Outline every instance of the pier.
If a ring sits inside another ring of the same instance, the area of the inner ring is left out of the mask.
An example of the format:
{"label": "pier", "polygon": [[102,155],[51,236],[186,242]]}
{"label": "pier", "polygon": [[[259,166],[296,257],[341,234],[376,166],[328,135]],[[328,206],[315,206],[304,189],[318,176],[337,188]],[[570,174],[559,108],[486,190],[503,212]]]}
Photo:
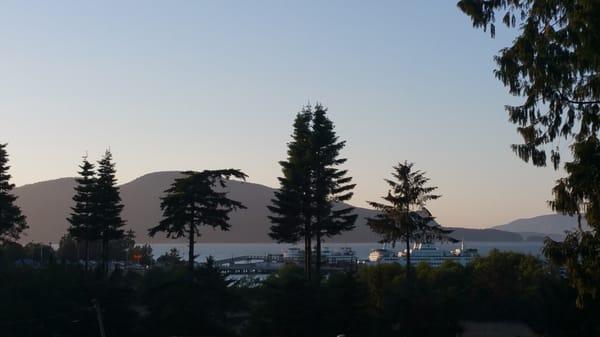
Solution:
{"label": "pier", "polygon": [[241,275],[264,274],[269,274],[278,271],[283,265],[285,261],[284,260],[283,255],[277,254],[269,254],[265,255],[247,255],[228,258],[215,261],[215,266],[223,273],[227,275]]}
{"label": "pier", "polygon": [[[215,265],[224,275],[249,275],[268,274],[275,273],[286,264],[294,264],[300,266],[302,265],[302,261],[286,258],[281,254],[269,254],[265,255],[247,255],[228,258],[213,261]],[[322,267],[323,272],[347,271],[357,268],[357,260],[353,258],[346,262],[329,263],[326,259]]]}

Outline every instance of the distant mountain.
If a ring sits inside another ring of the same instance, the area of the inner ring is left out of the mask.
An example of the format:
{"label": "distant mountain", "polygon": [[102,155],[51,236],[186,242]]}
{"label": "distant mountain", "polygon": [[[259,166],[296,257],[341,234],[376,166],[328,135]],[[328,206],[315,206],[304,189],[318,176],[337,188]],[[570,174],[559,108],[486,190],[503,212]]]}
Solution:
{"label": "distant mountain", "polygon": [[[555,239],[559,239],[564,237],[564,232],[568,230],[573,230],[577,228],[577,218],[558,214],[548,214],[529,218],[519,219],[506,224],[493,227],[493,228],[509,232],[520,233],[524,238],[540,236],[549,236]],[[582,220],[582,228],[587,231],[589,228],[585,222],[585,220]]]}
{"label": "distant mountain", "polygon": [[456,239],[467,241],[486,241],[505,242],[509,242],[522,241],[523,237],[518,233],[514,233],[506,231],[495,229],[481,229],[459,228],[448,228],[453,230],[451,236]]}
{"label": "distant mountain", "polygon": [[[17,202],[27,217],[29,228],[21,241],[25,242],[58,242],[69,226],[66,219],[73,204],[72,199],[75,178],[63,178],[17,187],[14,192],[19,198]],[[262,185],[246,182],[230,181],[227,188],[230,198],[240,201],[249,208],[232,213],[231,220],[232,227],[230,231],[225,232],[204,228],[199,242],[237,242],[241,243],[260,242],[273,242],[268,236],[270,224],[268,218],[269,212],[267,208],[273,196],[275,189]],[[127,223],[126,228],[135,230],[138,242],[160,243],[175,242],[158,233],[155,238],[147,236],[148,228],[157,224],[161,220],[160,199],[163,193],[181,173],[175,172],[158,172],[145,175],[120,186],[122,199],[125,206],[122,214]],[[331,242],[351,243],[356,242],[375,242],[379,239],[365,224],[365,218],[377,214],[374,210],[356,207],[356,212],[359,216],[355,230],[333,238]],[[454,237],[468,241],[521,241],[522,237],[517,234],[495,229],[477,229],[455,228]]]}
{"label": "distant mountain", "polygon": [[13,192],[18,196],[17,203],[27,217],[27,221],[30,228],[25,232],[28,236],[22,237],[21,241],[48,242],[57,242],[66,231],[68,225],[66,218],[70,212],[70,208],[73,204],[71,200],[75,183],[74,178],[61,178],[61,179],[46,181],[18,187]]}
{"label": "distant mountain", "polygon": [[[19,197],[17,202],[28,219],[29,228],[21,241],[48,242],[58,242],[69,226],[66,220],[73,204],[72,199],[75,183],[73,178],[63,178],[23,186],[15,188],[15,194]],[[270,224],[267,217],[269,213],[266,207],[272,198],[275,190],[265,186],[248,182],[230,181],[227,188],[230,198],[243,202],[249,208],[232,213],[231,218],[232,227],[230,231],[225,232],[204,228],[199,242],[272,242],[268,235]],[[180,173],[176,172],[158,172],[145,175],[120,186],[122,199],[125,206],[122,215],[127,223],[126,229],[131,228],[136,232],[138,242],[154,243],[175,241],[160,234],[153,238],[147,236],[148,228],[157,224],[161,220],[160,199],[163,193]],[[335,242],[375,242],[378,238],[365,225],[365,217],[375,215],[374,211],[357,207],[356,212],[359,216],[356,229],[334,239]]]}

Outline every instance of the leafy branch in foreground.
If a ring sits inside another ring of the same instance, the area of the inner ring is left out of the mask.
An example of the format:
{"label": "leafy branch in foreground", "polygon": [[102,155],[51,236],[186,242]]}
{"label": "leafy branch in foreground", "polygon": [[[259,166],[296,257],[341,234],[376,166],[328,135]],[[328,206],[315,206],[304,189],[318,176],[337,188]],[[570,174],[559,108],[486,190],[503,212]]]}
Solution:
{"label": "leafy branch in foreground", "polygon": [[[556,242],[547,237],[544,253],[553,262],[565,267],[569,276],[569,280],[579,293],[578,304],[582,306],[585,295],[591,295],[595,298],[600,290],[600,259],[598,252],[600,245],[600,190],[600,148],[598,138],[600,127],[600,2],[593,0],[569,1],[535,0],[460,0],[457,6],[471,18],[474,28],[490,29],[492,37],[496,34],[495,24],[497,15],[502,17],[502,22],[509,27],[518,27],[519,33],[510,47],[503,48],[495,58],[497,66],[495,75],[508,89],[510,93],[523,98],[523,104],[515,106],[506,106],[510,121],[516,125],[524,143],[511,146],[520,158],[537,166],[545,166],[547,161],[547,148],[557,142],[560,137],[572,142],[570,149],[574,159],[564,165],[567,177],[558,180],[553,190],[554,200],[549,202],[554,211],[577,216],[579,221],[585,218],[591,229],[590,234],[582,231],[568,233],[564,242]],[[550,159],[556,170],[560,163],[559,146],[550,151]]]}

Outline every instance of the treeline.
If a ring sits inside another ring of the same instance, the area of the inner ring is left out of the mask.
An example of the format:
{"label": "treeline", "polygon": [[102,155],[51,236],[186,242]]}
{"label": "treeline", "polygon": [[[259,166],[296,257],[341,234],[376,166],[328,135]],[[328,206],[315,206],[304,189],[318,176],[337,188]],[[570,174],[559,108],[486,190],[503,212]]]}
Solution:
{"label": "treeline", "polygon": [[405,267],[394,264],[360,268],[357,272],[332,274],[318,286],[306,279],[302,269],[291,265],[284,268],[259,285],[240,282],[233,286],[210,262],[194,269],[191,281],[184,260],[159,268],[152,268],[145,273],[124,273],[118,270],[105,279],[86,278],[81,266],[52,262],[46,269],[2,266],[0,276],[0,328],[3,336],[99,336],[98,310],[102,316],[107,336],[333,336],[340,334],[351,336],[459,336],[469,321],[502,321],[523,322],[542,336],[595,336],[599,334],[597,319],[600,309],[595,302],[589,301],[582,310],[575,306],[576,293],[556,269],[531,256],[494,251],[466,266],[447,262],[437,269],[421,263],[413,268],[413,283],[407,280]]}
{"label": "treeline", "polygon": [[[269,207],[271,225],[269,235],[275,242],[292,243],[304,242],[304,269],[307,279],[319,283],[322,277],[321,243],[325,239],[354,229],[357,217],[353,207],[342,203],[351,199],[355,185],[348,171],[342,167],[347,160],[340,155],[347,143],[337,136],[334,125],[327,115],[328,111],[322,104],[304,106],[296,115],[286,160],[279,162],[282,169],[279,188]],[[123,206],[116,180],[116,170],[111,151],[107,151],[95,165],[85,155],[79,168],[70,215],[66,220],[69,224],[67,237],[61,240],[61,248],[72,240],[76,242],[77,255],[84,264],[84,270],[89,270],[89,262],[92,258],[101,275],[108,275],[109,261],[114,258],[115,247],[122,241],[133,240],[135,233],[124,231],[126,223],[121,217]],[[186,238],[188,242],[188,271],[192,272],[195,265],[195,244],[205,226],[225,231],[230,229],[229,213],[246,208],[241,202],[228,198],[227,192],[221,190],[229,179],[246,179],[247,175],[239,169],[184,171],[182,177],[175,180],[161,199],[162,220],[147,230],[149,235],[165,234],[170,238]],[[425,207],[426,202],[440,197],[431,193],[437,188],[428,185],[429,180],[422,171],[414,169],[412,163],[404,162],[394,166],[391,179],[385,179],[391,189],[383,198],[385,203],[370,202],[372,206],[381,211],[380,215],[368,221],[368,225],[382,237],[382,241],[392,243],[400,241],[406,244],[407,262],[410,267],[410,242],[453,239],[440,226],[430,226],[434,218]],[[0,146],[0,241],[11,242],[18,240],[22,231],[26,229],[26,220],[15,203],[16,197],[10,193],[14,185],[9,183],[8,158],[5,144]]]}
{"label": "treeline", "polygon": [[[5,263],[34,266],[38,267],[53,263],[80,264],[86,257],[93,261],[87,268],[89,271],[97,268],[95,261],[101,261],[102,257],[102,246],[101,242],[92,242],[86,247],[66,233],[61,239],[56,249],[49,244],[31,242],[24,245],[14,242],[6,242],[1,245],[1,250],[2,254],[0,258],[3,258]],[[152,247],[148,244],[142,245],[137,245],[135,241],[135,236],[132,231],[127,231],[122,239],[109,241],[107,255],[109,260],[124,263],[137,263],[143,266],[149,266],[155,263]]]}
{"label": "treeline", "polygon": [[[237,169],[187,171],[174,181],[161,199],[162,220],[148,229],[150,235],[163,234],[171,238],[186,238],[188,242],[187,262],[174,250],[154,260],[150,246],[135,246],[135,233],[125,231],[115,165],[109,150],[95,165],[83,157],[73,197],[74,205],[68,218],[69,228],[57,252],[42,244],[32,244],[22,247],[16,243],[27,224],[12,195],[6,145],[0,145],[0,302],[0,329],[9,336],[37,336],[49,331],[58,336],[93,336],[97,327],[105,327],[108,336],[231,335],[254,336],[330,336],[342,333],[352,336],[459,336],[467,320],[519,321],[548,336],[598,336],[598,325],[592,317],[599,313],[595,296],[582,296],[575,271],[577,260],[551,259],[548,265],[530,256],[496,252],[465,267],[449,263],[436,270],[425,265],[411,266],[410,243],[452,239],[452,232],[433,224],[434,215],[426,208],[427,203],[440,197],[424,172],[405,161],[394,166],[381,202],[368,202],[380,212],[366,223],[385,242],[403,244],[406,254],[406,268],[396,265],[364,267],[353,273],[322,273],[321,243],[324,239],[354,229],[356,219],[352,206],[341,206],[352,197],[354,186],[340,154],[346,142],[339,140],[324,106],[305,106],[296,116],[286,159],[281,162],[280,187],[269,206],[271,226],[269,235],[277,242],[305,243],[304,267],[288,266],[261,284],[239,282],[234,285],[229,283],[210,260],[197,264],[194,246],[205,227],[228,231],[230,212],[246,209],[243,204],[228,197],[226,186],[229,179],[246,179],[248,175]],[[149,267],[142,272],[125,270],[110,261],[136,261]],[[560,256],[561,251],[551,243],[546,246],[549,255]],[[586,270],[587,274],[597,274],[597,270]]]}

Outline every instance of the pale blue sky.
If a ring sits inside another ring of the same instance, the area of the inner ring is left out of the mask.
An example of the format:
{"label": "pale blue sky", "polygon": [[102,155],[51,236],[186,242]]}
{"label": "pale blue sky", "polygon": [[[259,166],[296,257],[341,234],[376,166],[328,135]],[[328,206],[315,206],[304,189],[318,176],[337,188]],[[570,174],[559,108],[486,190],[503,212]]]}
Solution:
{"label": "pale blue sky", "polygon": [[509,43],[514,32],[499,29],[496,40],[471,27],[470,21],[455,7],[455,1],[329,1],[325,2],[275,1],[120,1],[108,2],[69,1],[11,2],[0,4],[0,142],[8,142],[14,180],[18,185],[73,175],[86,150],[95,159],[109,146],[113,151],[121,183],[152,171],[236,167],[247,172],[251,181],[275,187],[281,170],[277,162],[284,158],[295,112],[305,103],[319,101],[328,106],[340,136],[347,141],[347,166],[358,185],[353,203],[362,206],[387,192],[382,178],[389,176],[392,164],[405,160],[413,161],[429,175],[444,197],[430,206],[441,224],[451,226],[484,227],[549,212],[545,202],[558,173],[549,168],[534,168],[515,158],[508,145],[519,140],[502,106],[515,101],[492,75],[494,54]]}

